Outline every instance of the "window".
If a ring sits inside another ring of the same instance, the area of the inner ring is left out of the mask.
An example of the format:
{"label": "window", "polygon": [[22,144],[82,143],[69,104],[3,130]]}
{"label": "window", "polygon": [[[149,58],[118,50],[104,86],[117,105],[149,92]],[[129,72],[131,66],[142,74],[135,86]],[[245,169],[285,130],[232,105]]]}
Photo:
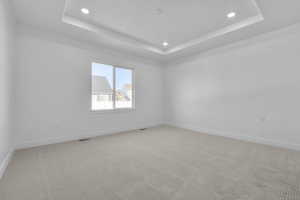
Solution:
{"label": "window", "polygon": [[133,100],[134,98],[133,71],[132,69],[117,67],[110,65],[96,63],[92,63],[92,86],[91,103],[92,103],[91,107],[93,111],[102,110],[127,109],[133,108],[134,104]]}

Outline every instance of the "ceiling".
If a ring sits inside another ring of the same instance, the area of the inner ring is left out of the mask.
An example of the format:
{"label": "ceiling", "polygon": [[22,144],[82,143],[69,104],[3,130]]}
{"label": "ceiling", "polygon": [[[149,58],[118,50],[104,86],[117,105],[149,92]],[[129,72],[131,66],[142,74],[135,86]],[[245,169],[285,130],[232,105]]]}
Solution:
{"label": "ceiling", "polygon": [[[181,0],[153,0],[149,1],[131,0],[16,0],[13,1],[18,22],[22,24],[26,24],[63,34],[73,38],[125,52],[157,60],[164,61],[204,51],[278,29],[299,22],[300,18],[300,0],[287,0],[283,1],[275,0]],[[82,8],[88,8],[90,12],[87,16],[81,12]],[[235,17],[229,19],[226,15],[231,12],[237,13]],[[169,44],[166,46],[162,45],[165,41]]]}

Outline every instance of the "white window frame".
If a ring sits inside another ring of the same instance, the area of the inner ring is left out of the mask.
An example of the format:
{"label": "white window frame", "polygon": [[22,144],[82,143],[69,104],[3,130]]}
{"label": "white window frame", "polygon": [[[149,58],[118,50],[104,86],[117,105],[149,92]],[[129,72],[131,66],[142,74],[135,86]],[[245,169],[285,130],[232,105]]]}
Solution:
{"label": "white window frame", "polygon": [[[95,112],[103,113],[108,112],[128,111],[131,111],[135,110],[135,72],[134,68],[129,67],[125,67],[116,65],[107,64],[100,62],[95,62],[97,61],[93,62],[92,61],[90,68],[90,77],[91,77],[90,81],[91,85],[90,90],[90,111]],[[92,109],[92,100],[91,102],[92,94],[92,67],[93,63],[101,64],[111,66],[113,67],[113,94],[112,98],[113,104],[113,108],[111,109],[100,109],[96,110]],[[116,108],[116,103],[115,99],[116,93],[115,95],[116,79],[116,68],[131,70],[132,74],[132,81],[131,79],[132,87],[132,107],[130,108]]]}

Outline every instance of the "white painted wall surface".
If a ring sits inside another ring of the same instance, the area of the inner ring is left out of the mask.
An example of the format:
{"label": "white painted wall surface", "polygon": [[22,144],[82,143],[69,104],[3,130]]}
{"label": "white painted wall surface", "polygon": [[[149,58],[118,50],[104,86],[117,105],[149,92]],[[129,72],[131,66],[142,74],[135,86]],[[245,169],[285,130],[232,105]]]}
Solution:
{"label": "white painted wall surface", "polygon": [[12,149],[12,133],[10,127],[11,109],[11,99],[12,95],[11,90],[11,73],[13,65],[13,61],[14,33],[14,18],[12,14],[12,10],[8,0],[0,0],[0,178],[6,164],[7,157]]}
{"label": "white painted wall surface", "polygon": [[173,125],[200,131],[259,142],[293,148],[300,149],[300,108],[299,104],[300,100],[300,25],[297,25],[275,32],[212,51],[169,66],[165,71],[166,109],[166,121]]}
{"label": "white painted wall surface", "polygon": [[[59,35],[52,35],[39,30],[31,30],[22,26],[18,31],[17,42],[17,51],[18,61],[14,76],[16,91],[15,131],[17,135],[17,147],[19,148],[57,142],[91,136],[107,134],[127,130],[153,126],[161,124],[163,120],[162,109],[163,104],[162,93],[162,69],[155,63],[146,63],[132,57],[107,52],[103,50],[88,46]],[[103,113],[90,111],[91,92],[91,62],[97,62],[135,68],[135,72],[136,94],[135,96],[136,110],[128,112],[109,112]]]}

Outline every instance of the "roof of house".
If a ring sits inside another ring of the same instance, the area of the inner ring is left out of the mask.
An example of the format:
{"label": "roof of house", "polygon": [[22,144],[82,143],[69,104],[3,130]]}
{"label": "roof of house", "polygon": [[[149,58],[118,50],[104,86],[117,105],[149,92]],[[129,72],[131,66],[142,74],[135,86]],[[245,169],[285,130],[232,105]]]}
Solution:
{"label": "roof of house", "polygon": [[92,91],[93,95],[110,94],[112,93],[112,89],[110,84],[109,83],[109,82],[106,77],[102,76],[92,76]]}

